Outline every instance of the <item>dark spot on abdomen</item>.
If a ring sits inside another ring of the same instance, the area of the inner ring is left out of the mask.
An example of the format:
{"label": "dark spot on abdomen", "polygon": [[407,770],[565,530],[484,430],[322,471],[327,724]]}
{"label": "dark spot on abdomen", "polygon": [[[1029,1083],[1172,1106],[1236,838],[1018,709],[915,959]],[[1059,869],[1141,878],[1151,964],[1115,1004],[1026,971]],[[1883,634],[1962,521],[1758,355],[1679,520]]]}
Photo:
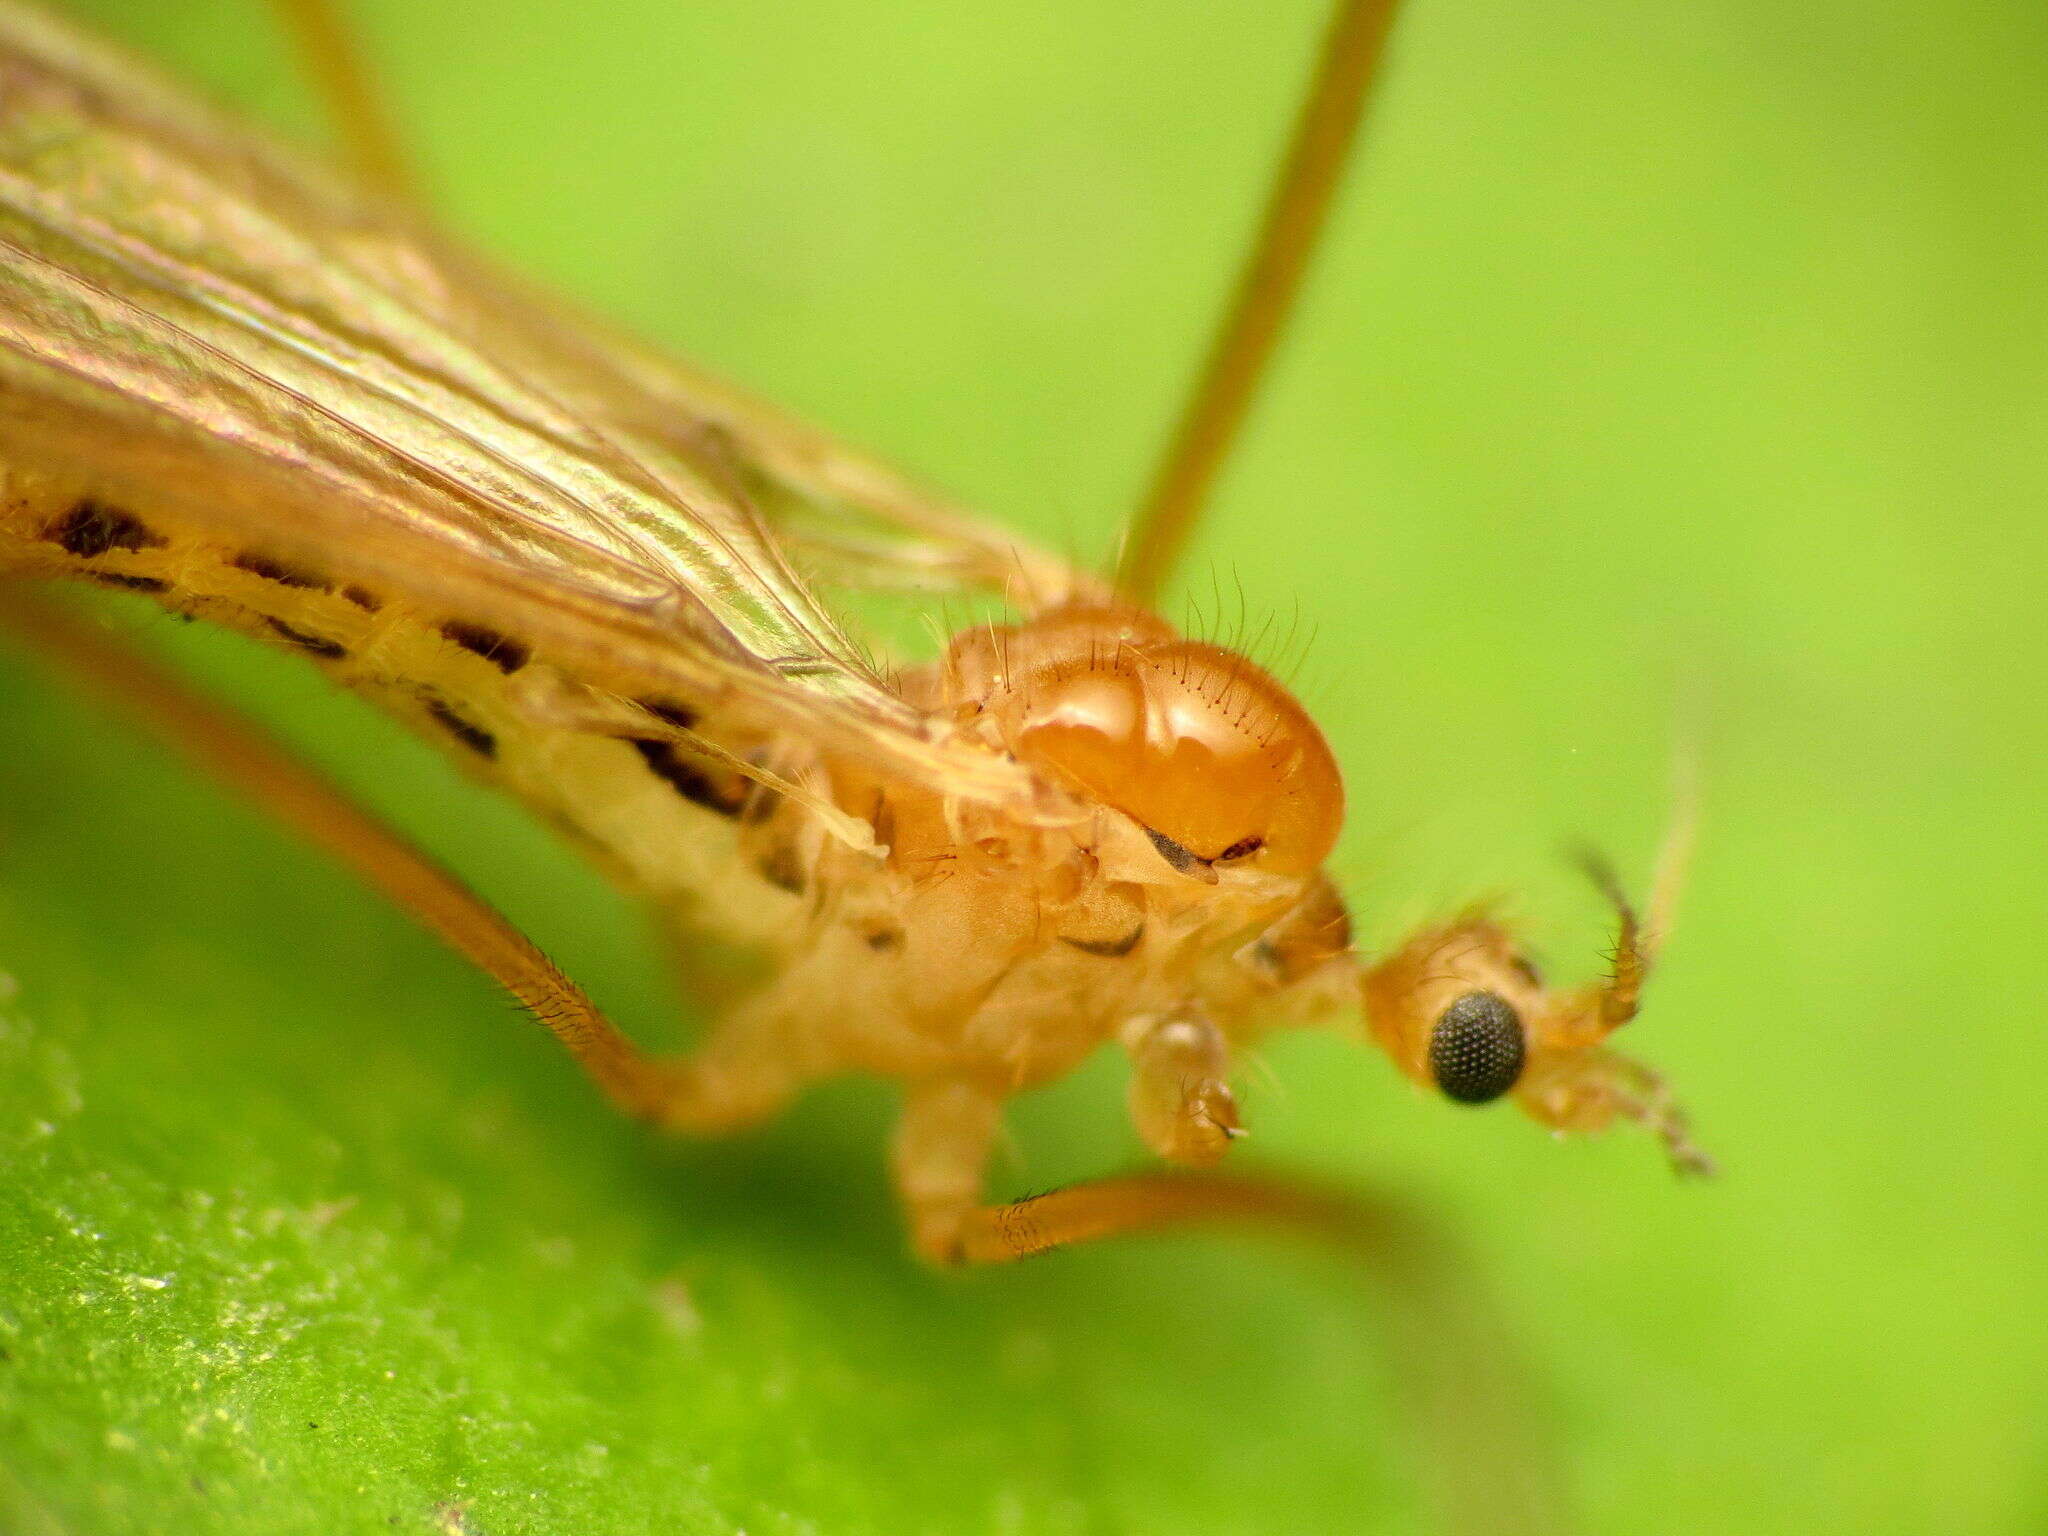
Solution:
{"label": "dark spot on abdomen", "polygon": [[42,535],[46,540],[57,543],[69,553],[83,559],[94,558],[116,549],[133,552],[152,547],[163,547],[168,541],[151,531],[134,515],[84,498],[48,525]]}
{"label": "dark spot on abdomen", "polygon": [[368,612],[377,612],[382,606],[381,600],[373,593],[358,585],[350,585],[343,588],[342,595],[347,601]]}
{"label": "dark spot on abdomen", "polygon": [[496,759],[499,743],[494,735],[457,712],[444,701],[431,695],[423,695],[421,701],[430,716],[463,746],[487,759]]}
{"label": "dark spot on abdomen", "polygon": [[456,621],[447,621],[439,626],[441,634],[452,642],[492,663],[503,673],[510,674],[524,666],[530,657],[530,649],[524,644],[487,627]]}
{"label": "dark spot on abdomen", "polygon": [[331,582],[309,571],[258,553],[245,552],[236,556],[229,562],[231,566],[266,580],[297,589],[320,591],[331,591]]}
{"label": "dark spot on abdomen", "polygon": [[688,801],[722,816],[734,816],[747,798],[745,786],[720,782],[686,757],[674,743],[659,739],[631,738],[628,742],[639,754],[650,770]]}
{"label": "dark spot on abdomen", "polygon": [[150,594],[162,594],[169,591],[169,583],[161,579],[99,572],[86,573],[91,581],[101,586]]}
{"label": "dark spot on abdomen", "polygon": [[265,623],[279,637],[307,654],[326,660],[344,660],[349,654],[345,647],[333,641],[305,632],[274,618],[266,618]]}

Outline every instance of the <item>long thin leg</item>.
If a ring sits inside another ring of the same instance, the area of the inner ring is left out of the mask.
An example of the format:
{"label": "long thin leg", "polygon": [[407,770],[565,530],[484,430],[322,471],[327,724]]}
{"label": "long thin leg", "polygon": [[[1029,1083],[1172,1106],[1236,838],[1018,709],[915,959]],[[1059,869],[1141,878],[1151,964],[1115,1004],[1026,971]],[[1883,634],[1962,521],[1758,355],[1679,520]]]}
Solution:
{"label": "long thin leg", "polygon": [[1002,1093],[968,1080],[936,1079],[909,1087],[892,1145],[892,1173],[915,1251],[935,1263],[1004,1263],[1096,1239],[1172,1226],[1228,1220],[1255,1220],[1320,1230],[1344,1225],[1341,1203],[1295,1186],[1253,1179],[1189,1173],[1144,1174],[1090,1181],[1008,1205],[980,1205],[989,1155],[1001,1130]]}
{"label": "long thin leg", "polygon": [[783,1110],[800,1089],[820,1074],[799,1048],[787,1010],[772,988],[727,1009],[706,1040],[682,1060],[665,1064],[669,1081],[651,1115],[662,1128],[697,1136],[723,1136],[765,1121]]}
{"label": "long thin leg", "polygon": [[546,956],[500,914],[400,834],[352,803],[340,789],[227,709],[203,698],[170,672],[43,601],[17,590],[0,600],[0,625],[26,641],[99,695],[141,720],[167,742],[324,850],[505,988],[563,1044],[597,1085],[625,1112],[654,1116],[675,1099],[677,1070],[646,1058]]}
{"label": "long thin leg", "polygon": [[943,1079],[910,1086],[891,1146],[891,1171],[913,1250],[925,1261],[940,1265],[977,1261],[962,1245],[962,1227],[976,1218],[987,1163],[1001,1125],[1002,1096],[977,1083]]}
{"label": "long thin leg", "polygon": [[1352,143],[1393,16],[1396,0],[1342,0],[1333,18],[1318,68],[1265,212],[1263,224],[1199,377],[1132,525],[1117,578],[1120,591],[1139,604],[1150,604],[1178,559],[1227,453],[1236,438],[1301,284]]}
{"label": "long thin leg", "polygon": [[1002,1096],[974,1082],[943,1079],[913,1085],[907,1095],[892,1147],[892,1170],[914,1250],[930,1262],[984,1264],[1011,1262],[1065,1246],[1164,1227],[1229,1220],[1251,1220],[1319,1230],[1345,1224],[1340,1204],[1295,1186],[1252,1179],[1190,1174],[1142,1174],[1077,1184],[1010,1205],[979,1205],[989,1154],[1000,1128]]}
{"label": "long thin leg", "polygon": [[341,138],[350,165],[365,182],[397,198],[409,199],[415,191],[414,180],[399,137],[357,37],[334,0],[270,0],[273,7],[294,42],[302,64]]}
{"label": "long thin leg", "polygon": [[963,1223],[960,1251],[964,1262],[1004,1263],[1103,1238],[1191,1225],[1246,1222],[1323,1234],[1350,1233],[1356,1214],[1347,1202],[1302,1186],[1234,1175],[1160,1172],[1107,1178],[1067,1187],[1016,1203],[975,1208]]}

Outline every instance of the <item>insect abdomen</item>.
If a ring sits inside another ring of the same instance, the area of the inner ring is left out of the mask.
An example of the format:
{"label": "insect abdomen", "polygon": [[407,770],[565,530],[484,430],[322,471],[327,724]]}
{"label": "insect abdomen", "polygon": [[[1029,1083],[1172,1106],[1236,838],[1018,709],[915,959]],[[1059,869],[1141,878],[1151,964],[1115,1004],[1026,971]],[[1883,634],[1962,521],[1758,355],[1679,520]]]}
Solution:
{"label": "insect abdomen", "polygon": [[[536,658],[526,642],[467,616],[434,614],[273,550],[240,546],[140,507],[57,481],[0,471],[0,576],[64,577],[149,596],[174,613],[215,622],[302,656],[450,752],[470,771],[510,791],[597,858],[621,884],[675,907],[727,937],[748,941],[789,926],[789,908],[806,889],[810,871],[778,843],[772,862],[742,848],[742,833],[763,797],[732,770],[696,759],[675,742],[614,735],[541,718],[516,692]],[[656,721],[697,723],[683,705],[664,699],[648,706]]]}

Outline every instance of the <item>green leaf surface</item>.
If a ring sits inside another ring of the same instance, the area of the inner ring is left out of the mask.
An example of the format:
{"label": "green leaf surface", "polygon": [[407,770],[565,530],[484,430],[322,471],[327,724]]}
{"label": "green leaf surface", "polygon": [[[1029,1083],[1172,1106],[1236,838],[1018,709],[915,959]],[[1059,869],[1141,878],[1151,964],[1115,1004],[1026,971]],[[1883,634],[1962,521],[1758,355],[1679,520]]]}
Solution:
{"label": "green leaf surface", "polygon": [[[1412,0],[1389,87],[1305,312],[1186,582],[1202,630],[1301,637],[1297,682],[1345,761],[1354,810],[1338,864],[1370,945],[1476,895],[1501,890],[1562,975],[1597,969],[1605,919],[1555,850],[1589,836],[1640,880],[1658,832],[1678,701],[1700,722],[1708,805],[1698,874],[1632,1048],[1670,1073],[1727,1175],[1679,1187],[1637,1137],[1557,1145],[1514,1117],[1435,1104],[1335,1033],[1284,1040],[1246,1080],[1251,1160],[1400,1192],[1455,1236],[1530,1366],[1526,1407],[1554,1436],[1586,1531],[2021,1533],[2048,1523],[2047,1119],[2039,1109],[2048,667],[2048,21],[2033,3],[1476,6]],[[904,1258],[881,1176],[888,1092],[851,1083],[732,1145],[664,1145],[611,1118],[540,1033],[404,921],[12,651],[0,660],[0,1531],[28,1533],[1264,1533],[1437,1530],[1390,1315],[1341,1260],[1241,1237],[1131,1243],[975,1276],[929,1275]],[[1317,24],[1314,5],[1129,3],[413,6],[382,0],[369,30],[448,218],[507,259],[1092,559],[1108,548],[1229,268]],[[462,869],[645,1038],[680,1045],[693,1027],[636,915],[546,836],[299,664],[109,602],[111,620],[242,702]],[[303,132],[315,123],[253,0],[97,0],[76,7],[255,113]],[[1021,1191],[1134,1163],[1113,1062],[1019,1105],[1006,1187]],[[1480,1402],[1468,1437],[1436,1449],[1477,1479],[1517,1453]]]}

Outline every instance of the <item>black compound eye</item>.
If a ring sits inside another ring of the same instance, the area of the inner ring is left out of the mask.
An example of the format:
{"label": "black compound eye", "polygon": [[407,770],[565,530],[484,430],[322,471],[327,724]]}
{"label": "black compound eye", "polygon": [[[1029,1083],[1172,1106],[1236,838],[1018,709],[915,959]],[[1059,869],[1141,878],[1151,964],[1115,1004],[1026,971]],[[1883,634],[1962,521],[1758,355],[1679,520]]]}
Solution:
{"label": "black compound eye", "polygon": [[1518,1014],[1505,1000],[1492,992],[1476,991],[1460,996],[1441,1013],[1430,1037],[1429,1054],[1430,1070],[1442,1092],[1453,1101],[1475,1104],[1489,1102],[1508,1092],[1520,1078],[1525,1058],[1524,1032]]}

